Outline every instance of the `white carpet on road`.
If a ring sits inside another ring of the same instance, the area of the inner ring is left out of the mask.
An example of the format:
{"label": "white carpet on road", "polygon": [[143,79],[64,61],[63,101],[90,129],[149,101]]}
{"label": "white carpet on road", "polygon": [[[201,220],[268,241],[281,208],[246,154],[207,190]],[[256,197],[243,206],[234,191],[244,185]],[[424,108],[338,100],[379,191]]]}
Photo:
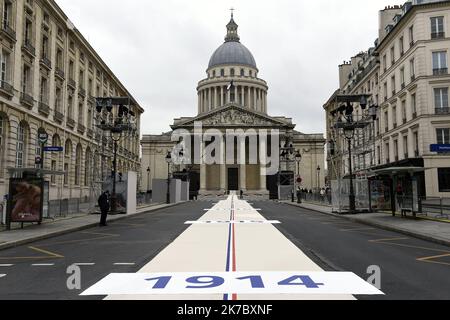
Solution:
{"label": "white carpet on road", "polygon": [[197,221],[186,221],[191,226],[151,261],[135,274],[111,274],[83,292],[82,295],[107,295],[107,300],[193,300],[355,300],[354,295],[374,295],[383,293],[351,272],[325,272],[280,232],[273,224],[280,221],[268,221],[246,201],[240,200],[234,194],[218,203]]}

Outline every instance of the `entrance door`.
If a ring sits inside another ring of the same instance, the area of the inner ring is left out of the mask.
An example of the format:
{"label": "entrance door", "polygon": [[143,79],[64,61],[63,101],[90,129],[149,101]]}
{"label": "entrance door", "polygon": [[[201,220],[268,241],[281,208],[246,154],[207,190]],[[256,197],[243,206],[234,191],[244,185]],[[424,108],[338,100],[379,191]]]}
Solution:
{"label": "entrance door", "polygon": [[239,173],[238,168],[228,168],[228,190],[231,191],[238,191],[239,187]]}

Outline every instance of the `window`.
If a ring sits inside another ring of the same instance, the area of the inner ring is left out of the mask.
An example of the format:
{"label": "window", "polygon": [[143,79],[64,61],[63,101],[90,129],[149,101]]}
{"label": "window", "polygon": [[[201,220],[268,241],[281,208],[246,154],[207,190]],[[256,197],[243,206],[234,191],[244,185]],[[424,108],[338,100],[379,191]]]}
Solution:
{"label": "window", "polygon": [[78,78],[79,83],[79,87],[83,89],[84,89],[84,71],[82,70],[80,70],[79,75],[79,80]]}
{"label": "window", "polygon": [[410,68],[411,80],[414,80],[415,78],[415,60],[414,58],[410,60]]}
{"label": "window", "polygon": [[42,77],[41,79],[40,94],[40,102],[45,103],[43,104],[48,104],[48,83],[46,78]]}
{"label": "window", "polygon": [[74,63],[71,59],[69,62],[69,77],[72,79],[74,79]]}
{"label": "window", "polygon": [[435,109],[436,113],[447,113],[449,112],[448,101],[448,88],[436,88],[434,89],[435,103]]}
{"label": "window", "polygon": [[389,143],[388,141],[385,145],[385,151],[386,159],[386,163],[390,163],[390,156]]}
{"label": "window", "polygon": [[61,105],[62,93],[61,88],[58,88],[58,86],[55,90],[55,111],[61,112]]}
{"label": "window", "polygon": [[414,149],[415,157],[419,157],[419,142],[418,133],[417,131],[413,133],[414,145]]}
{"label": "window", "polygon": [[68,97],[68,108],[67,115],[69,119],[72,119],[73,115],[73,98],[70,94]]}
{"label": "window", "polygon": [[240,74],[242,77],[245,76],[245,71],[246,70],[242,69],[240,70]]}
{"label": "window", "polygon": [[392,65],[395,64],[395,47],[391,47],[390,51],[391,59],[391,63]]}
{"label": "window", "polygon": [[386,110],[384,114],[385,130],[385,132],[389,131],[389,124],[388,111]]}
{"label": "window", "polygon": [[403,137],[403,149],[404,159],[408,159],[409,158],[408,149],[408,136],[406,135],[404,136]]}
{"label": "window", "polygon": [[78,122],[79,124],[83,124],[84,120],[84,106],[82,102],[79,103],[78,114]]}
{"label": "window", "polygon": [[0,176],[3,176],[3,162],[5,158],[4,151],[5,149],[4,144],[6,139],[5,134],[5,120],[1,115],[0,118],[0,171]]}
{"label": "window", "polygon": [[225,73],[224,69],[222,69],[221,68],[220,73],[222,77],[226,74]]}
{"label": "window", "polygon": [[381,150],[380,146],[377,146],[377,159],[378,161],[377,162],[379,166],[381,163]]}
{"label": "window", "polygon": [[384,101],[388,101],[387,100],[388,95],[387,90],[388,92],[387,85],[386,81],[383,85],[384,97]]}
{"label": "window", "polygon": [[5,83],[10,83],[10,54],[4,50],[2,51],[1,60],[1,78],[2,84]]}
{"label": "window", "polygon": [[78,145],[76,149],[75,168],[75,185],[80,185],[81,177],[81,169],[82,153],[82,149],[81,145]]}
{"label": "window", "polygon": [[403,56],[404,52],[404,37],[402,37],[404,36],[400,37],[399,41],[400,55]]}
{"label": "window", "polygon": [[[56,171],[57,162],[56,160],[52,160],[51,163],[51,171]],[[55,175],[51,175],[51,183],[54,184],[56,183],[56,177]]]}
{"label": "window", "polygon": [[439,192],[450,192],[450,168],[438,168],[439,186]]}
{"label": "window", "polygon": [[41,58],[45,58],[48,59],[49,57],[48,47],[49,41],[47,36],[43,34],[42,39],[41,54]]}
{"label": "window", "polygon": [[383,69],[385,73],[387,69],[387,58],[386,53],[383,57]]}
{"label": "window", "polygon": [[450,144],[450,128],[439,128],[441,129],[436,129],[437,143],[438,144]]}
{"label": "window", "polygon": [[26,138],[25,133],[26,133],[26,129],[24,123],[20,123],[17,129],[17,133],[16,152],[16,156],[15,167],[18,168],[23,168],[25,163]]}
{"label": "window", "polygon": [[396,106],[393,106],[392,109],[392,115],[393,127],[396,128],[397,126],[397,110]]}
{"label": "window", "polygon": [[87,128],[90,129],[92,128],[92,108],[90,107],[88,107],[87,113],[88,111],[87,118]]}
{"label": "window", "polygon": [[412,25],[409,29],[409,34],[410,46],[412,47],[414,44],[414,26]]}
{"label": "window", "polygon": [[31,87],[30,83],[31,77],[31,69],[28,65],[24,65],[23,67],[22,82],[22,92],[25,94],[29,94],[31,91]]}
{"label": "window", "polygon": [[398,150],[399,152],[398,147],[398,140],[394,140],[394,155],[395,161],[398,161],[399,160],[399,156],[397,155],[399,154]]}
{"label": "window", "polygon": [[212,77],[216,77],[216,72],[217,71],[213,70],[212,75]]}
{"label": "window", "polygon": [[233,67],[230,71],[230,74],[233,78],[235,75],[235,70]]}
{"label": "window", "polygon": [[391,82],[392,94],[395,95],[396,93],[396,80],[395,76],[392,76],[391,78]]}
{"label": "window", "polygon": [[444,17],[440,16],[442,17],[432,17],[431,20],[431,38],[433,39],[437,39],[442,38],[445,36],[444,27]]}
{"label": "window", "polygon": [[406,100],[403,100],[401,103],[402,120],[403,125],[405,122],[406,124],[407,119],[406,108]]}
{"label": "window", "polygon": [[447,74],[448,71],[447,66],[447,52],[445,51],[440,51],[438,52],[433,52],[432,56],[433,58],[433,74],[436,75]]}
{"label": "window", "polygon": [[400,70],[400,75],[401,87],[402,89],[405,88],[405,70],[403,66]]}
{"label": "window", "polygon": [[63,53],[63,51],[59,48],[58,47],[56,54],[56,66],[60,71],[64,70]]}
{"label": "window", "polygon": [[3,3],[3,24],[4,28],[9,27],[11,27],[12,6],[12,4],[10,1],[6,0]]}
{"label": "window", "polygon": [[33,30],[32,29],[33,25],[31,21],[28,19],[25,20],[24,37],[24,44],[27,45],[32,45],[32,34]]}
{"label": "window", "polygon": [[64,185],[68,185],[68,181],[69,169],[69,165],[70,164],[66,163],[64,165]]}

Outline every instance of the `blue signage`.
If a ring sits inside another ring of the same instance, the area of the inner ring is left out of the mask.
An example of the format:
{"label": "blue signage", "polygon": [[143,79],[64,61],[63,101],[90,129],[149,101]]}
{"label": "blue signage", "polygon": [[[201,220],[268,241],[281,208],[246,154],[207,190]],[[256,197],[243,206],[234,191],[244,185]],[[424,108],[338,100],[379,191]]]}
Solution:
{"label": "blue signage", "polygon": [[63,147],[55,147],[49,146],[51,147],[44,147],[44,152],[61,152],[63,151]]}
{"label": "blue signage", "polygon": [[434,144],[430,146],[430,148],[431,152],[444,153],[450,153],[450,144]]}

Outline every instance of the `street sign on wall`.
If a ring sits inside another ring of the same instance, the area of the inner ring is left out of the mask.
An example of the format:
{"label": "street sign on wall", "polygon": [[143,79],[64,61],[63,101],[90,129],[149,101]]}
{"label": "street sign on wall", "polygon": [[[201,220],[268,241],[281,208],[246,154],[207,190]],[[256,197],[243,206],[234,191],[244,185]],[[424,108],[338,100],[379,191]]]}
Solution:
{"label": "street sign on wall", "polygon": [[430,150],[431,152],[444,153],[450,153],[450,144],[434,144],[430,146]]}
{"label": "street sign on wall", "polygon": [[47,147],[44,147],[44,152],[63,152],[63,147],[56,147],[51,146]]}

